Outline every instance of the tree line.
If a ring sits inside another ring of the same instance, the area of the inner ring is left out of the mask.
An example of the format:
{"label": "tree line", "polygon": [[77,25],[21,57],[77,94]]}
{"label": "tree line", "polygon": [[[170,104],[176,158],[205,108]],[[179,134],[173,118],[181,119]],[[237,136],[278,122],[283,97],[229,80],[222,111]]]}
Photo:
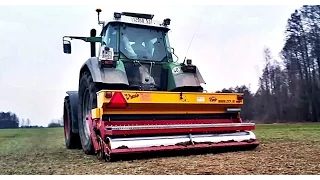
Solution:
{"label": "tree line", "polygon": [[0,112],[0,129],[15,128],[19,128],[19,119],[15,113],[9,112]]}
{"label": "tree line", "polygon": [[10,112],[0,112],[0,129],[17,128],[31,128],[36,126],[31,126],[31,122],[29,118],[20,120],[18,116],[14,113],[9,111]]}
{"label": "tree line", "polygon": [[264,66],[261,77],[259,77],[259,87],[257,92],[253,93],[245,86],[226,89],[222,91],[242,92],[245,93],[244,106],[242,112],[242,118],[246,120],[253,120],[257,122],[267,123],[282,122],[320,122],[320,30],[320,5],[305,5],[294,11],[287,20],[287,24],[285,28],[285,42],[279,55],[280,59],[274,58],[269,48],[264,48]]}
{"label": "tree line", "polygon": [[[0,129],[6,129],[25,128],[42,128],[42,126],[35,125],[31,125],[31,121],[28,117],[27,119],[22,118],[20,119],[15,113],[8,111],[10,112],[0,112]],[[53,119],[48,125],[48,127],[63,127],[63,122],[62,118],[60,119]]]}

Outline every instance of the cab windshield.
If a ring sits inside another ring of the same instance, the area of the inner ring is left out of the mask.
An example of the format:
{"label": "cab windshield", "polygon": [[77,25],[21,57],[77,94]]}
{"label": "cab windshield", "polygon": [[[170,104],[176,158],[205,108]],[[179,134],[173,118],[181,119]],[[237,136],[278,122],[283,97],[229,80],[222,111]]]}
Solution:
{"label": "cab windshield", "polygon": [[165,35],[166,31],[159,28],[147,27],[137,25],[123,24],[120,29],[120,52],[129,59],[142,60],[158,61],[162,61],[167,55],[167,50],[165,43]]}

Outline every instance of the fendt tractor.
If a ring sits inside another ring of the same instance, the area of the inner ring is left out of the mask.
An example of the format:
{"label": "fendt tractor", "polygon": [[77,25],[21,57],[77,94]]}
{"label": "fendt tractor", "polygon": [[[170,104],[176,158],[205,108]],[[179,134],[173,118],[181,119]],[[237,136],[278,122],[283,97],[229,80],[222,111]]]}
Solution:
{"label": "fendt tractor", "polygon": [[102,26],[101,34],[97,35],[95,29],[91,29],[89,37],[63,36],[63,52],[71,55],[71,40],[76,39],[91,43],[91,56],[83,65],[80,70],[78,91],[68,91],[64,101],[64,127],[66,147],[70,149],[82,149],[86,155],[95,155],[103,161],[109,161],[116,155],[124,156],[126,154],[132,156],[149,152],[159,153],[163,151],[168,152],[180,152],[184,150],[195,150],[231,147],[237,148],[241,147],[253,149],[260,145],[253,131],[255,127],[255,123],[244,123],[240,117],[240,113],[243,102],[243,93],[207,93],[202,86],[205,82],[196,65],[193,64],[191,59],[184,59],[182,63],[175,59],[174,49],[170,46],[168,34],[171,21],[168,17],[162,21],[153,20],[154,15],[148,14],[125,12],[119,13],[115,12],[109,21],[100,21],[100,16],[101,9],[97,9],[98,17],[98,24]]}

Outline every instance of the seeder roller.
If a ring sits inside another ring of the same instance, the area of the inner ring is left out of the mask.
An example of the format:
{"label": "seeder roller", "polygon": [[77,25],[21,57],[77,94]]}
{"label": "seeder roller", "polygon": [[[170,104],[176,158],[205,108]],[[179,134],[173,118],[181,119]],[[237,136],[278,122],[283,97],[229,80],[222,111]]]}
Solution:
{"label": "seeder roller", "polygon": [[254,123],[242,123],[239,113],[243,100],[243,94],[217,93],[190,93],[168,92],[115,91],[103,90],[97,93],[97,98],[98,106],[87,117],[88,126],[95,151],[102,159],[109,160],[113,155],[120,154],[142,153],[146,152],[191,149],[196,149],[234,146],[232,147],[246,146],[255,147],[259,144],[253,132],[255,125]]}

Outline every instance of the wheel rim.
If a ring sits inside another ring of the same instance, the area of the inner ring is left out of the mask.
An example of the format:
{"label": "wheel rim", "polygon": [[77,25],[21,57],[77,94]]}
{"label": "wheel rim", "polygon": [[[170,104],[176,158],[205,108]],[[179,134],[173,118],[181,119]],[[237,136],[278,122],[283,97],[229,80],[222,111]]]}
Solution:
{"label": "wheel rim", "polygon": [[83,126],[85,138],[88,139],[90,138],[90,130],[89,125],[86,118],[87,115],[91,114],[91,107],[90,98],[88,90],[87,89],[84,93],[83,106],[81,107],[83,107],[82,111],[83,115],[82,113],[83,121],[82,119],[83,123]]}

